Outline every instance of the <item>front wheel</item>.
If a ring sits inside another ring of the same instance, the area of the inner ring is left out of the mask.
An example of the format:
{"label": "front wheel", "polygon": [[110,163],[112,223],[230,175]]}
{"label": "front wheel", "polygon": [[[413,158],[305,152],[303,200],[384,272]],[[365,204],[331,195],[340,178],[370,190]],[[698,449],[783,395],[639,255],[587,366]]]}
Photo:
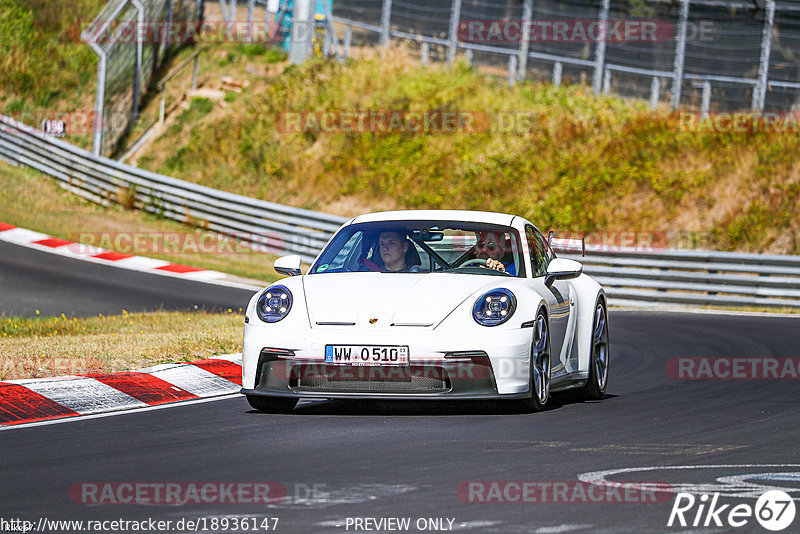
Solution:
{"label": "front wheel", "polygon": [[610,357],[607,315],[607,310],[603,301],[599,300],[596,305],[593,324],[589,368],[589,377],[583,389],[584,398],[595,400],[603,398],[606,390]]}
{"label": "front wheel", "polygon": [[535,322],[533,340],[531,347],[530,378],[530,397],[524,400],[524,407],[533,411],[540,411],[544,409],[550,397],[551,364],[550,351],[549,326],[544,312],[540,311]]}
{"label": "front wheel", "polygon": [[247,400],[251,407],[259,411],[270,413],[290,413],[299,401],[295,398],[279,397],[271,397],[255,395],[247,395]]}

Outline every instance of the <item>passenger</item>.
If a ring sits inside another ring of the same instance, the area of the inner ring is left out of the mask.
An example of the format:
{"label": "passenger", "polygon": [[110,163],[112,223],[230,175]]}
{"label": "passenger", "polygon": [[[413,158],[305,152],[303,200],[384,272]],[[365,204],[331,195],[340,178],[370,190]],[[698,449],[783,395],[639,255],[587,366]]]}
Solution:
{"label": "passenger", "polygon": [[394,230],[389,231],[385,231],[380,234],[378,243],[380,252],[380,257],[384,264],[384,272],[419,272],[421,268],[417,265],[408,265],[406,261],[407,253],[411,245],[403,232]]}

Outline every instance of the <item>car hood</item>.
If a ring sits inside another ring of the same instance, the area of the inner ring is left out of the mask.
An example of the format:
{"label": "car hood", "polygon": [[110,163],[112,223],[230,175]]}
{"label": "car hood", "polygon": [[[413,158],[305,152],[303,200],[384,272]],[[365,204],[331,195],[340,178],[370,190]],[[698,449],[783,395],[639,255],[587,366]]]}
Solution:
{"label": "car hood", "polygon": [[303,277],[304,291],[312,328],[353,325],[381,328],[434,328],[461,303],[483,288],[501,287],[506,280],[502,278],[478,275],[432,273],[428,274],[392,273],[331,273]]}

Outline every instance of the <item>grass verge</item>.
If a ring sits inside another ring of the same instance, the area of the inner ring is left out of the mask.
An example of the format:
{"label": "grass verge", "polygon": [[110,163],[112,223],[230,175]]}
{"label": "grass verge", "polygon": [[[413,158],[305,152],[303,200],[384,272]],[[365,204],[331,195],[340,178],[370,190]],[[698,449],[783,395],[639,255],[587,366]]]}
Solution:
{"label": "grass verge", "polygon": [[101,316],[84,318],[52,317],[21,318],[13,317],[0,317],[0,353],[4,354],[0,362],[0,380],[47,377],[78,374],[122,371],[163,363],[195,360],[217,355],[241,351],[242,313],[240,309],[230,309],[227,313],[215,314],[203,312],[173,312],[125,313],[115,316]]}

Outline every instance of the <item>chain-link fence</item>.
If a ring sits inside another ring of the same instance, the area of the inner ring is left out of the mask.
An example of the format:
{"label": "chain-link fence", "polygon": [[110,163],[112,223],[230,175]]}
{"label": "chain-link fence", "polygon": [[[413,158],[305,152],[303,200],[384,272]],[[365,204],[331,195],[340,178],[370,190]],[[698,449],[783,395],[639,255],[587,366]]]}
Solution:
{"label": "chain-link fence", "polygon": [[187,24],[201,23],[203,10],[203,0],[111,0],[96,18],[82,33],[82,39],[91,46],[98,55],[97,91],[95,107],[93,149],[94,154],[111,154],[138,114],[142,96],[157,69],[167,57],[173,46],[171,26],[174,21],[184,30]]}
{"label": "chain-link fence", "polygon": [[349,46],[387,44],[393,39],[404,39],[419,51],[422,61],[451,61],[460,54],[473,63],[508,76],[510,83],[522,79],[550,80],[557,85],[563,83],[591,83],[596,93],[608,93],[648,100],[653,108],[661,104],[705,111],[797,111],[800,107],[800,0],[732,0],[336,0],[333,21],[344,30],[344,53],[349,53]]}

